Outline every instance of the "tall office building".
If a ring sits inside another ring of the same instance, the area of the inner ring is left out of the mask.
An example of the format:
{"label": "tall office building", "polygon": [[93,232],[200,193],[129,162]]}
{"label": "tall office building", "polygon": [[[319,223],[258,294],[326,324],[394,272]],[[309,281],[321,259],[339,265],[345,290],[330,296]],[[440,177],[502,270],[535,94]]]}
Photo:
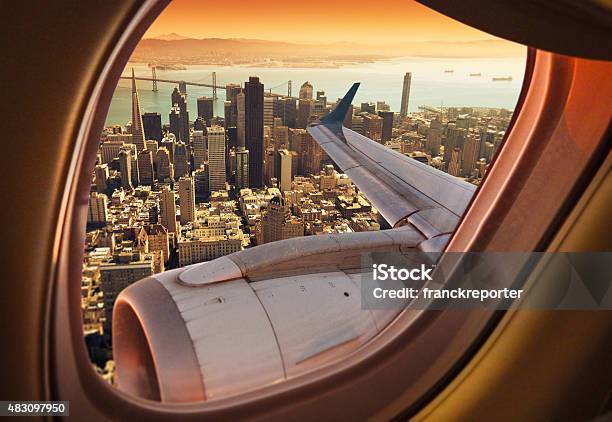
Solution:
{"label": "tall office building", "polygon": [[174,192],[167,186],[163,186],[160,195],[160,223],[167,229],[169,233],[176,235],[177,231],[176,218],[176,200]]}
{"label": "tall office building", "polygon": [[430,126],[427,134],[425,147],[427,152],[433,157],[440,155],[440,150],[442,135],[442,124],[439,118],[435,118],[430,122]]}
{"label": "tall office building", "polygon": [[236,164],[235,183],[236,188],[240,189],[249,187],[248,171],[249,169],[249,151],[242,147],[238,147],[235,153]]}
{"label": "tall office building", "polygon": [[106,319],[104,327],[105,331],[110,332],[112,325],[112,313],[116,297],[120,292],[131,284],[137,281],[147,277],[154,273],[154,265],[151,253],[142,255],[139,251],[134,253],[122,253],[113,258],[118,262],[103,263],[99,266],[100,274],[100,287],[103,292],[104,308]]}
{"label": "tall office building", "polygon": [[309,122],[313,107],[313,100],[309,99],[300,99],[298,103],[297,122],[296,126],[299,128],[305,129]]}
{"label": "tall office building", "polygon": [[168,231],[163,225],[159,224],[144,225],[147,234],[148,244],[148,249],[150,252],[159,251],[162,253],[162,261],[167,262],[170,257],[170,252],[168,235]]}
{"label": "tall office building", "polygon": [[363,132],[365,136],[375,141],[380,143],[382,139],[383,120],[380,116],[373,114],[365,114],[363,117]]}
{"label": "tall office building", "polygon": [[178,182],[179,186],[179,195],[180,217],[180,223],[183,225],[195,221],[196,214],[195,211],[195,187],[193,179],[190,177],[181,177]]}
{"label": "tall office building", "polygon": [[279,189],[283,192],[291,190],[292,174],[292,156],[291,152],[286,149],[278,150],[278,154],[276,162],[276,171],[275,173],[278,181]]}
{"label": "tall office building", "polygon": [[448,165],[448,173],[454,176],[459,176],[460,174],[460,169],[461,149],[458,147],[454,147],[451,153],[450,161]]}
{"label": "tall office building", "polygon": [[178,141],[180,138],[180,109],[177,104],[177,106],[172,106],[169,113],[169,132],[174,134],[176,140]]}
{"label": "tall office building", "polygon": [[263,186],[263,157],[264,153],[263,142],[263,106],[264,98],[263,94],[264,88],[258,77],[250,77],[248,82],[245,82],[245,139],[246,147],[249,151],[249,182],[251,187],[259,188]]}
{"label": "tall office building", "polygon": [[157,177],[157,181],[167,183],[173,181],[173,165],[170,159],[170,155],[166,147],[162,147],[158,149],[156,156]]}
{"label": "tall office building", "polygon": [[196,194],[196,203],[201,203],[206,201],[210,194],[209,183],[209,169],[208,162],[204,162],[198,169],[194,171],[193,175]]}
{"label": "tall office building", "polygon": [[411,78],[411,73],[407,72],[404,76],[403,82],[402,95],[401,101],[400,116],[402,119],[406,117],[408,113],[409,98],[410,94]]}
{"label": "tall office building", "polygon": [[188,176],[190,172],[189,171],[189,155],[188,146],[184,142],[180,141],[175,145],[174,160],[173,159],[174,167],[174,176],[176,180],[184,176]]}
{"label": "tall office building", "polygon": [[280,240],[303,236],[304,234],[304,223],[299,219],[291,215],[289,207],[282,198],[275,196],[270,202],[267,212],[262,219],[261,223],[263,234],[263,243],[267,243]]}
{"label": "tall office building", "polygon": [[[171,95],[172,104],[173,108],[177,104],[179,111],[178,132],[177,139],[189,144],[189,114],[187,108],[187,101],[186,94],[181,92],[175,86],[175,88]],[[171,124],[172,127],[172,121]]]}
{"label": "tall office building", "polygon": [[142,114],[142,119],[145,137],[145,139],[150,140],[155,140],[161,142],[163,137],[162,128],[161,114],[154,112],[150,112]]}
{"label": "tall office building", "polygon": [[152,151],[146,149],[139,152],[138,155],[138,167],[139,181],[141,185],[146,185],[151,186],[154,180],[153,163],[153,158]]}
{"label": "tall office building", "polygon": [[271,96],[264,96],[264,125],[266,126],[273,127],[274,111],[275,99]]}
{"label": "tall office building", "polygon": [[246,147],[246,137],[245,104],[245,95],[243,92],[239,92],[236,97],[236,103],[237,101],[236,110],[236,120],[237,136],[237,140],[238,146],[242,147]]}
{"label": "tall office building", "polygon": [[132,163],[131,148],[122,148],[119,153],[119,168],[121,180],[121,185],[124,189],[131,190],[132,188]]}
{"label": "tall office building", "polygon": [[109,177],[110,173],[109,172],[109,168],[107,164],[100,164],[95,166],[94,170],[95,182],[97,192],[102,193],[106,193],[108,186],[107,181]]}
{"label": "tall office building", "polygon": [[479,148],[479,141],[474,134],[471,133],[467,135],[464,145],[462,153],[462,172],[464,176],[471,176],[476,167],[477,162],[478,158]]}
{"label": "tall office building", "polygon": [[209,189],[212,191],[221,190],[225,189],[226,174],[225,159],[225,131],[223,127],[219,126],[211,126],[208,131],[208,135],[209,155],[208,159],[209,163]]}
{"label": "tall office building", "polygon": [[229,127],[233,126],[236,127],[237,125],[237,95],[243,90],[239,84],[226,84],[226,101],[230,101],[230,107],[225,109],[225,118],[226,126]]}
{"label": "tall office building", "polygon": [[197,99],[197,110],[198,116],[203,118],[207,126],[210,126],[210,121],[213,117],[214,113],[214,102],[213,98],[209,97],[201,97]]}
{"label": "tall office building", "polygon": [[103,143],[102,143],[100,147],[101,163],[112,163],[113,159],[117,158],[122,147],[125,145],[125,141],[111,141],[109,140]]}
{"label": "tall office building", "polygon": [[139,100],[134,73],[134,69],[132,67],[132,141],[136,146],[138,153],[144,149],[144,142],[145,138],[144,129]]}
{"label": "tall office building", "polygon": [[107,208],[107,204],[108,198],[104,193],[90,192],[87,221],[88,223],[99,224],[107,222],[107,217],[108,213]]}
{"label": "tall office building", "polygon": [[193,160],[193,166],[194,170],[200,169],[200,167],[207,159],[206,137],[203,131],[199,130],[194,130],[192,138]]}
{"label": "tall office building", "polygon": [[307,81],[302,84],[302,85],[299,92],[299,99],[302,100],[302,99],[311,100],[313,99],[313,86]]}
{"label": "tall office building", "polygon": [[296,128],[297,107],[297,103],[295,98],[285,98],[283,106],[283,122],[287,127],[292,128]]}
{"label": "tall office building", "polygon": [[382,111],[378,111],[378,115],[383,119],[382,124],[382,132],[381,141],[384,142],[391,140],[392,136],[393,123],[394,113],[390,111],[386,111],[380,110]]}

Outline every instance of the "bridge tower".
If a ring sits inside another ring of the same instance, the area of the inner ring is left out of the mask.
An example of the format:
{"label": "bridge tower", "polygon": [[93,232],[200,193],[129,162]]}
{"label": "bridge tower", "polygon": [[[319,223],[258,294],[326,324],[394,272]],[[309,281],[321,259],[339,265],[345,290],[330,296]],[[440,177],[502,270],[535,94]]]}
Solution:
{"label": "bridge tower", "polygon": [[154,66],[151,67],[152,75],[152,90],[153,92],[157,92],[158,90],[156,72],[156,67]]}
{"label": "bridge tower", "polygon": [[292,96],[292,82],[290,79],[288,82],[287,88],[288,86],[287,92],[287,96],[290,97]]}
{"label": "bridge tower", "polygon": [[212,99],[216,101],[218,97],[217,96],[217,86],[216,77],[216,73],[214,70],[212,73],[212,87],[213,85],[212,91]]}

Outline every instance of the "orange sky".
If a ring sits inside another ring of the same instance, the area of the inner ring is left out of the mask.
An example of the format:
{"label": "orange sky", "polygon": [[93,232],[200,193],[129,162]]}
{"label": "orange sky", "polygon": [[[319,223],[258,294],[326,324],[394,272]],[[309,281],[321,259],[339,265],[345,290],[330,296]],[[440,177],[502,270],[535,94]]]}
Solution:
{"label": "orange sky", "polygon": [[150,28],[144,37],[154,37],[162,34],[173,33],[195,38],[250,38],[309,43],[348,41],[377,44],[382,42],[427,41],[464,41],[494,38],[435,12],[411,0],[302,0],[233,0],[229,1],[183,0],[173,0]]}

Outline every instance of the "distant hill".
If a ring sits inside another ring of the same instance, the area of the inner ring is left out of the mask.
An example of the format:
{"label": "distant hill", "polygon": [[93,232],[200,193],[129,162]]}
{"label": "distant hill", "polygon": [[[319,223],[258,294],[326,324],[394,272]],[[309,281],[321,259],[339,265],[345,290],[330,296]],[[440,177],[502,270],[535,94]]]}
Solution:
{"label": "distant hill", "polygon": [[180,40],[189,39],[189,37],[185,37],[179,34],[175,33],[171,33],[167,34],[163,34],[155,37],[148,38],[151,39],[169,41],[175,41]]}
{"label": "distant hill", "polygon": [[213,59],[232,61],[236,63],[263,60],[289,60],[312,59],[323,60],[328,58],[353,57],[359,56],[371,59],[405,56],[440,57],[503,57],[523,55],[525,50],[522,46],[505,41],[496,39],[461,42],[435,41],[407,43],[390,43],[383,45],[349,42],[341,42],[325,44],[301,44],[288,42],[251,39],[234,39],[212,38],[198,39],[188,38],[172,33],[153,38],[143,39],[135,49],[132,60],[152,61],[163,60],[181,63],[206,63]]}

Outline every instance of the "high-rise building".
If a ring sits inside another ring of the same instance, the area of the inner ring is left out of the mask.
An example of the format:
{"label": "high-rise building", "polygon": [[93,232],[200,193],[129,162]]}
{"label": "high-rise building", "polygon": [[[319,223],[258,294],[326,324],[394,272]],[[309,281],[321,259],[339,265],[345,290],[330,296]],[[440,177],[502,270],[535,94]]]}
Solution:
{"label": "high-rise building", "polygon": [[144,129],[139,100],[134,73],[134,69],[132,67],[132,141],[136,146],[138,153],[144,149],[144,142],[145,138]]}
{"label": "high-rise building", "polygon": [[459,147],[455,147],[452,151],[450,161],[448,165],[448,173],[454,176],[459,176],[460,174],[460,168],[461,150]]}
{"label": "high-rise building", "polygon": [[87,222],[95,224],[106,223],[108,214],[107,205],[108,197],[103,193],[91,192],[90,194],[88,210]]}
{"label": "high-rise building", "polygon": [[152,255],[148,254],[144,255],[139,252],[130,253],[126,252],[113,257],[114,262],[102,263],[99,268],[100,272],[100,286],[103,293],[104,305],[104,310],[106,318],[105,325],[105,331],[110,332],[112,325],[112,313],[116,297],[120,292],[131,284],[141,279],[148,277],[154,273],[154,265]]}
{"label": "high-rise building", "polygon": [[380,143],[382,139],[383,120],[380,116],[373,114],[365,114],[363,117],[363,134],[367,137],[375,141]]}
{"label": "high-rise building", "polygon": [[162,253],[163,261],[166,262],[169,260],[170,256],[169,240],[168,235],[168,231],[163,225],[159,224],[152,224],[144,226],[148,236],[148,250],[151,252],[155,251],[159,251]]}
{"label": "high-rise building", "polygon": [[242,90],[240,84],[226,84],[226,100],[230,102],[231,106],[228,110],[228,108],[225,109],[225,116],[226,126],[228,127],[232,126],[237,127],[237,96]]}
{"label": "high-rise building", "polygon": [[264,96],[264,125],[266,126],[273,127],[274,111],[275,99],[271,96]]}
{"label": "high-rise building", "polygon": [[[159,145],[157,141],[155,140],[146,140],[145,143],[145,149],[146,149],[152,152],[152,155],[154,159],[159,146]],[[155,164],[155,158],[153,161],[154,161]]]}
{"label": "high-rise building", "polygon": [[167,186],[163,186],[160,195],[160,222],[168,231],[168,233],[176,235],[177,231],[176,218],[176,200],[174,192]]}
{"label": "high-rise building", "polygon": [[151,186],[154,180],[153,161],[152,151],[146,149],[138,152],[138,167],[139,181],[141,185],[146,185]]}
{"label": "high-rise building", "polygon": [[180,223],[183,225],[195,221],[195,187],[193,179],[190,177],[181,177],[178,182],[179,186],[179,195],[180,217]]}
{"label": "high-rise building", "polygon": [[297,103],[295,98],[285,98],[283,106],[283,122],[287,127],[292,128],[296,128],[297,116]]}
{"label": "high-rise building", "polygon": [[114,159],[118,157],[121,149],[125,144],[125,141],[107,141],[102,143],[100,147],[101,163],[111,163]]}
{"label": "high-rise building", "polygon": [[363,112],[373,114],[376,112],[375,108],[376,110],[375,104],[370,102],[362,102],[360,108],[360,112],[365,113]]}
{"label": "high-rise building", "polygon": [[[187,108],[187,94],[180,91],[175,86],[175,88],[171,95],[172,106],[178,105],[179,111],[178,132],[178,136],[175,132],[177,139],[189,144],[189,114]],[[172,121],[171,124],[172,127]]]}
{"label": "high-rise building", "polygon": [[164,183],[171,182],[174,178],[173,169],[173,165],[170,159],[170,155],[166,147],[162,147],[158,149],[156,156],[157,180]]}
{"label": "high-rise building", "polygon": [[479,141],[476,136],[471,133],[467,135],[464,145],[462,153],[462,172],[464,176],[471,176],[476,167],[477,162],[478,158],[479,146]]}
{"label": "high-rise building", "polygon": [[304,99],[311,100],[313,99],[313,86],[307,81],[302,84],[302,85],[299,92],[299,98],[300,100]]}
{"label": "high-rise building", "polygon": [[430,126],[427,134],[425,147],[427,152],[433,157],[440,155],[440,150],[442,135],[442,124],[438,118],[436,118],[430,122]]}
{"label": "high-rise building", "polygon": [[189,154],[188,147],[183,141],[178,141],[175,146],[174,159],[173,161],[174,165],[174,176],[175,180],[176,180],[184,176],[189,176]]}
{"label": "high-rise building", "polygon": [[249,187],[249,151],[242,147],[238,147],[235,153],[236,164],[235,183],[236,188],[240,189]]}
{"label": "high-rise building", "polygon": [[201,203],[206,201],[210,194],[209,181],[209,167],[208,162],[204,162],[198,169],[194,171],[193,175],[196,194],[196,203]]}
{"label": "high-rise building", "polygon": [[107,181],[109,177],[109,169],[107,164],[100,164],[95,166],[94,170],[95,182],[97,192],[102,193],[106,193],[108,186]]}
{"label": "high-rise building", "polygon": [[300,128],[305,129],[308,124],[312,111],[313,105],[313,101],[309,99],[300,99],[298,103],[297,122],[297,127]]}
{"label": "high-rise building", "polygon": [[213,117],[214,113],[214,99],[210,97],[201,97],[197,99],[197,110],[198,116],[203,118],[207,126],[210,126],[210,121]]}
{"label": "high-rise building", "polygon": [[125,189],[132,190],[132,163],[131,148],[122,148],[119,154],[119,168],[121,180],[121,186]]}
{"label": "high-rise building", "polygon": [[400,116],[402,119],[406,117],[408,113],[409,100],[411,83],[411,73],[407,72],[404,76],[403,80],[403,84],[401,101]]}
{"label": "high-rise building", "polygon": [[292,154],[286,149],[278,150],[278,156],[276,162],[276,176],[278,181],[279,189],[283,192],[291,190],[292,174]]}
{"label": "high-rise building", "polygon": [[236,118],[237,136],[237,140],[238,146],[245,147],[246,145],[246,125],[245,114],[246,116],[245,107],[245,95],[243,92],[239,92],[236,96],[236,103],[237,101],[236,110]]}
{"label": "high-rise building", "polygon": [[192,137],[193,159],[193,166],[194,170],[199,169],[202,164],[207,160],[207,156],[206,137],[203,131],[199,130],[194,130]]}
{"label": "high-rise building", "polygon": [[263,146],[263,97],[264,86],[260,82],[258,77],[250,77],[248,82],[245,82],[245,135],[246,147],[249,151],[249,182],[251,187],[263,187],[263,157],[264,153]]}
{"label": "high-rise building", "polygon": [[208,129],[208,137],[209,155],[208,159],[209,165],[209,189],[212,191],[221,190],[225,189],[226,173],[225,162],[226,158],[225,153],[225,131],[223,127],[219,126],[213,126]]}
{"label": "high-rise building", "polygon": [[261,224],[261,228],[263,232],[263,243],[267,243],[280,240],[303,236],[304,234],[304,223],[299,219],[291,215],[290,209],[281,197],[275,196],[270,202],[267,212],[262,219]]}
{"label": "high-rise building", "polygon": [[382,111],[378,111],[378,115],[382,118],[382,132],[381,141],[384,142],[391,140],[392,136],[394,113],[390,111],[386,111],[380,110]]}
{"label": "high-rise building", "polygon": [[161,142],[163,137],[162,128],[161,114],[156,112],[149,112],[142,115],[142,120],[144,129],[145,139],[149,139],[154,140]]}
{"label": "high-rise building", "polygon": [[169,113],[169,132],[174,134],[176,140],[178,141],[180,138],[180,109],[177,104],[177,106],[172,106]]}

